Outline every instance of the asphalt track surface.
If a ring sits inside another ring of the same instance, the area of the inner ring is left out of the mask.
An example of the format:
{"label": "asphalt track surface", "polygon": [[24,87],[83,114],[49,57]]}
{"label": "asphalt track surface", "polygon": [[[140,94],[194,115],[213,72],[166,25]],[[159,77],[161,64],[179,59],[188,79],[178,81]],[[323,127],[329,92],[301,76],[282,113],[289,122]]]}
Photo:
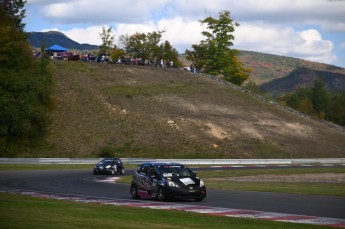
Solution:
{"label": "asphalt track surface", "polygon": [[[208,189],[207,198],[200,202],[185,200],[176,200],[170,202],[192,205],[219,207],[271,212],[334,218],[345,219],[345,197],[333,196],[286,194],[264,192],[244,191],[218,190]],[[66,194],[88,196],[103,198],[109,198],[130,200],[129,185],[123,184],[95,182],[97,180],[109,178],[109,176],[97,175],[93,175],[91,170],[84,170],[70,170],[26,171],[10,171],[0,172],[0,187],[52,193],[57,194]],[[127,170],[125,174],[131,174],[132,170]],[[191,169],[195,171],[200,169]]]}

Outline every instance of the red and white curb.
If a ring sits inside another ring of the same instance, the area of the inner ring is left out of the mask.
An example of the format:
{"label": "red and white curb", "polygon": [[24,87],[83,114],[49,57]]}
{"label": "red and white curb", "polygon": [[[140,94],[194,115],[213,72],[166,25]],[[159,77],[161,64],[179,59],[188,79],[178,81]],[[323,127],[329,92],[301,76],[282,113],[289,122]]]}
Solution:
{"label": "red and white curb", "polygon": [[68,195],[48,193],[45,192],[31,191],[16,189],[0,188],[0,192],[5,193],[10,193],[26,195],[43,198],[48,198],[72,201],[86,203],[94,203],[110,205],[123,206],[157,209],[166,210],[180,210],[184,211],[211,215],[232,217],[245,218],[250,218],[274,221],[319,225],[334,227],[345,228],[345,219],[341,219],[321,217],[288,214],[267,212],[247,210],[214,207],[193,205],[177,204],[165,202],[132,200],[120,199],[114,199],[100,198],[89,196]]}

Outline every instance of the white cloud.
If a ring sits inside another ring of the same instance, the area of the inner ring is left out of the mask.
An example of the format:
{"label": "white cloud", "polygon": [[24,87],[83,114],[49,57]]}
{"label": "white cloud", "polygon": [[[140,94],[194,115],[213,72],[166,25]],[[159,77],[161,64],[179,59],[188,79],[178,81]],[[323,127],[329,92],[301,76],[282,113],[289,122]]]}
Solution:
{"label": "white cloud", "polygon": [[204,30],[199,21],[192,20],[188,20],[180,17],[169,19],[164,19],[160,20],[157,24],[160,30],[164,29],[166,32],[162,35],[163,40],[167,40],[180,52],[184,52],[186,48],[191,49],[191,44],[198,44],[203,38],[201,32]]}
{"label": "white cloud", "polygon": [[118,0],[114,1],[110,0],[84,0],[82,1],[58,1],[54,3],[43,6],[41,12],[46,19],[57,23],[67,24],[80,23],[100,24],[115,23],[139,23],[151,20],[153,12],[161,11],[170,0],[161,1],[157,0],[136,0],[138,1]]}
{"label": "white cloud", "polygon": [[234,0],[216,0],[212,1],[206,0],[190,0],[186,1],[176,1],[175,14],[180,16],[201,19],[210,16],[216,17],[218,12],[225,10],[229,10],[235,20],[241,23],[244,22],[253,22],[262,21],[268,23],[275,24],[288,23],[321,25],[324,29],[337,31],[345,31],[344,25],[345,5],[345,1],[331,2],[327,0],[281,0],[277,1],[257,0],[244,0],[240,1]]}
{"label": "white cloud", "polygon": [[250,50],[281,55],[287,56],[291,56],[304,59],[326,63],[330,63],[336,60],[338,58],[333,54],[332,54],[334,46],[331,41],[323,39],[321,34],[318,30],[312,29],[297,31],[291,27],[282,28],[269,25],[256,25],[246,24],[237,28],[235,35],[235,47],[239,49]]}
{"label": "white cloud", "polygon": [[[101,45],[102,42],[99,34],[102,32],[102,27],[109,28],[109,25],[101,25],[97,26],[93,26],[85,28],[74,28],[70,30],[60,31],[73,40],[77,41],[79,43],[84,43],[97,45]],[[156,26],[153,22],[149,22],[145,24],[125,24],[121,23],[112,28],[113,34],[115,38],[115,45],[119,45],[117,41],[121,35],[125,35],[126,34],[131,35],[137,32],[142,33],[146,33],[154,31],[158,31]]]}
{"label": "white cloud", "polygon": [[[70,2],[70,0],[48,0],[50,1],[44,0],[27,0],[27,5],[47,5],[63,2]],[[83,1],[81,0],[73,0],[76,1]]]}
{"label": "white cloud", "polygon": [[36,5],[38,4],[42,6],[41,12],[47,20],[62,24],[81,23],[87,22],[93,24],[122,23],[139,23],[152,20],[157,21],[165,17],[173,18],[178,17],[188,18],[197,20],[210,16],[217,17],[217,13],[224,10],[229,10],[237,22],[262,21],[273,24],[280,23],[287,23],[306,24],[321,25],[324,29],[332,31],[345,31],[344,19],[345,11],[345,1],[315,0],[281,0],[277,1],[257,0],[184,0],[99,0],[76,0],[72,1],[64,0],[28,0],[28,5]]}
{"label": "white cloud", "polygon": [[88,44],[101,45],[102,42],[101,41],[99,33],[103,32],[102,31],[102,26],[94,26],[83,29],[84,28],[74,28],[70,30],[66,31],[60,31],[63,33],[68,37],[73,40],[78,42],[79,43],[84,43]]}
{"label": "white cloud", "polygon": [[202,29],[199,20],[208,16],[217,17],[219,11],[229,10],[233,19],[242,25],[236,29],[234,44],[236,48],[296,57],[328,63],[336,60],[334,45],[330,40],[324,38],[323,32],[338,32],[327,35],[328,36],[345,33],[345,1],[341,0],[281,0],[277,1],[257,0],[138,0],[96,0],[28,0],[27,5],[40,10],[34,13],[42,15],[47,22],[53,23],[48,27],[62,27],[63,32],[72,39],[80,43],[86,43],[99,45],[101,43],[99,34],[103,25],[109,25],[113,27],[116,40],[120,35],[127,34],[131,35],[137,32],[150,32],[164,29],[167,31],[163,35],[163,40],[167,40],[181,52],[203,39],[201,33]]}
{"label": "white cloud", "polygon": [[341,43],[340,47],[343,49],[345,49],[345,42]]}
{"label": "white cloud", "polygon": [[157,31],[157,26],[152,22],[154,21],[149,21],[149,22],[141,24],[126,24],[122,23],[117,25],[115,30],[115,34],[118,36],[127,34],[130,35],[131,35],[137,32],[140,33],[146,33],[150,32]]}
{"label": "white cloud", "polygon": [[[128,24],[120,23],[113,27],[112,26],[115,37],[115,40],[118,40],[120,36],[126,34],[131,35],[137,32],[142,33],[165,30],[162,36],[162,41],[167,40],[180,52],[184,52],[186,48],[190,49],[192,44],[198,44],[203,37],[202,37],[201,33],[203,29],[198,21],[189,21],[180,17],[170,19],[163,19],[157,22],[157,25],[152,21],[148,22],[144,24]],[[74,28],[70,30],[61,31],[67,36],[72,39],[80,43],[85,43],[99,45],[101,44],[101,41],[99,33],[102,31],[102,26],[94,26],[86,28]],[[56,29],[50,29],[48,30],[43,30],[45,31],[58,30]],[[108,29],[109,25],[102,25]],[[117,46],[119,44],[116,42]]]}
{"label": "white cloud", "polygon": [[[235,44],[234,48],[256,51],[300,58],[326,63],[331,63],[338,58],[332,53],[334,46],[331,41],[323,39],[321,34],[317,29],[312,29],[297,31],[291,27],[278,27],[260,23],[258,24],[245,24],[238,27],[235,32]],[[119,24],[113,29],[116,40],[122,35],[126,34],[131,35],[136,32],[145,33],[164,29],[166,31],[163,35],[162,40],[168,40],[179,52],[183,52],[187,49],[191,49],[191,44],[198,44],[203,38],[201,33],[204,29],[198,21],[189,20],[178,17],[171,19],[162,19],[155,24],[153,21],[145,24]],[[102,31],[102,26],[93,26],[85,29],[76,28],[62,32],[72,39],[81,43],[86,43],[100,45],[101,42],[99,33]]]}

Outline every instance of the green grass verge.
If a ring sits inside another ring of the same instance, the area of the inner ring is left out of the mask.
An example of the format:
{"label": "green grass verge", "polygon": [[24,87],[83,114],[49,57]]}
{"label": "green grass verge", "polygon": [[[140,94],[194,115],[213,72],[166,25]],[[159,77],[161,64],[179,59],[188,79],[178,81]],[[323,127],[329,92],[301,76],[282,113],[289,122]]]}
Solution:
{"label": "green grass verge", "polygon": [[305,167],[303,168],[287,168],[265,169],[246,169],[230,170],[208,171],[198,171],[197,174],[201,177],[205,179],[206,178],[216,178],[233,177],[243,176],[266,175],[285,175],[300,174],[323,173],[345,173],[345,167],[321,167],[317,168],[309,167]]}
{"label": "green grass verge", "polygon": [[205,215],[180,211],[155,210],[151,209],[104,205],[98,204],[75,203],[66,201],[50,199],[45,199],[4,193],[0,193],[0,216],[1,228],[48,228],[52,229],[57,228],[156,228],[238,228],[242,229],[249,228],[266,228],[328,228],[319,226],[299,224],[286,223],[252,219],[244,219]]}
{"label": "green grass verge", "polygon": [[345,184],[341,183],[317,183],[295,182],[239,182],[223,180],[214,180],[214,178],[240,177],[243,176],[268,175],[281,175],[304,174],[338,173],[345,173],[345,168],[328,167],[324,168],[298,168],[276,169],[261,169],[239,170],[210,171],[202,171],[198,172],[198,175],[203,178],[208,188],[223,189],[235,190],[258,191],[270,192],[291,193],[299,194],[318,195],[345,196]]}
{"label": "green grass verge", "polygon": [[208,188],[220,189],[250,191],[272,192],[297,194],[316,195],[342,196],[345,196],[345,184],[325,184],[303,183],[291,183],[273,182],[275,183],[269,182],[238,182],[226,181],[228,182],[210,181],[205,178],[205,182]]}

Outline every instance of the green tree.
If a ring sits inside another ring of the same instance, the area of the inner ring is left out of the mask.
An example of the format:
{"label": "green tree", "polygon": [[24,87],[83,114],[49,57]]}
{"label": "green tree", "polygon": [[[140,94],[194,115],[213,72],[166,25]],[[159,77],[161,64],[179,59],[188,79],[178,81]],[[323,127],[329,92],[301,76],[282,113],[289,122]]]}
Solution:
{"label": "green tree", "polygon": [[315,80],[314,85],[311,91],[311,98],[313,105],[313,107],[319,118],[324,118],[326,113],[328,112],[329,105],[330,99],[328,91],[325,89],[321,80]]}
{"label": "green tree", "polygon": [[123,44],[127,53],[132,56],[144,59],[148,59],[148,51],[149,47],[148,42],[148,38],[146,34],[144,33],[136,33],[130,36],[126,35],[121,37],[125,37],[120,40],[125,41]]}
{"label": "green tree", "polygon": [[112,28],[110,27],[106,29],[105,27],[102,27],[102,32],[100,33],[99,34],[102,41],[102,43],[100,47],[100,54],[106,53],[110,53],[113,48],[115,48],[114,42],[115,38],[113,34]]}
{"label": "green tree", "polygon": [[15,27],[21,31],[23,31],[25,26],[25,25],[23,22],[22,24],[22,20],[25,16],[26,10],[24,9],[25,3],[26,5],[26,0],[0,0],[0,8],[2,8],[7,15],[11,17],[14,21],[15,25]]}
{"label": "green tree", "polygon": [[17,28],[17,21],[7,11],[0,7],[0,103],[0,156],[15,156],[14,152],[26,151],[27,148],[32,146],[44,137],[49,123],[48,112],[52,104],[50,95],[52,82],[52,74],[49,68],[49,59],[33,59],[31,48],[28,43],[26,36],[22,30]]}
{"label": "green tree", "polygon": [[159,32],[146,33],[148,34],[142,33],[136,33],[130,36],[128,35],[120,35],[120,42],[127,54],[133,57],[141,58],[150,62],[156,62],[163,58],[163,59],[171,61],[172,60],[176,64],[178,64],[178,54],[176,50],[171,46],[170,42],[166,41],[161,44],[161,40],[162,34],[166,31],[157,31]]}
{"label": "green tree", "polygon": [[149,33],[147,35],[147,44],[146,42],[147,50],[146,48],[147,56],[147,60],[149,60],[151,62],[156,62],[160,58],[162,54],[162,50],[159,44],[160,44],[162,36],[162,34],[166,31],[162,30],[161,31]]}
{"label": "green tree", "polygon": [[277,99],[279,100],[279,101],[292,108],[296,110],[298,110],[311,115],[315,113],[312,102],[311,88],[298,88],[295,92],[286,94]]}
{"label": "green tree", "polygon": [[345,92],[339,92],[331,93],[326,90],[323,85],[322,81],[315,79],[313,88],[299,88],[293,93],[286,94],[278,98],[279,102],[292,108],[321,119],[325,119],[341,125],[345,126]]}
{"label": "green tree", "polygon": [[199,45],[192,45],[193,50],[187,50],[185,51],[186,57],[186,59],[192,61],[192,65],[199,71],[201,71],[203,67],[206,63],[206,53],[207,51],[205,46]]}
{"label": "green tree", "polygon": [[[202,68],[204,72],[214,75],[222,75],[224,79],[240,86],[249,76],[249,70],[244,68],[243,64],[238,59],[236,56],[236,52],[230,48],[233,44],[235,27],[239,26],[239,24],[234,22],[230,15],[230,11],[223,11],[219,13],[219,18],[217,19],[210,17],[200,21],[202,24],[206,24],[207,30],[201,33],[207,38],[201,41],[200,45],[193,46],[194,50],[186,54],[193,54],[189,58],[194,60],[198,65],[203,64]],[[202,58],[201,60],[195,60],[196,56]]]}
{"label": "green tree", "polygon": [[345,92],[337,92],[332,95],[331,96],[329,108],[326,118],[331,121],[341,125],[344,126],[345,126]]}
{"label": "green tree", "polygon": [[112,60],[115,61],[119,60],[117,59],[119,58],[123,58],[126,54],[125,50],[115,47],[113,50],[112,49],[110,55]]}
{"label": "green tree", "polygon": [[160,50],[162,50],[162,59],[163,59],[170,62],[171,61],[173,61],[173,65],[175,65],[170,67],[174,67],[179,66],[178,53],[176,49],[172,47],[172,46],[169,41],[166,41],[160,45]]}

